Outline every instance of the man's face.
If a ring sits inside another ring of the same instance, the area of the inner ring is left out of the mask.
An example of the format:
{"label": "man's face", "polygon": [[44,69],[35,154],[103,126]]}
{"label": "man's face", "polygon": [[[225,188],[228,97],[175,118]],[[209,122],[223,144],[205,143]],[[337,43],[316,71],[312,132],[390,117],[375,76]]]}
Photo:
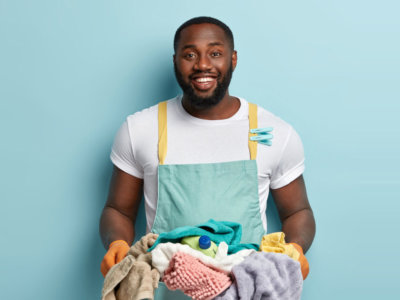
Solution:
{"label": "man's face", "polygon": [[185,95],[194,107],[201,109],[209,108],[220,102],[225,95],[229,86],[233,70],[236,66],[237,58],[236,51],[232,50],[224,32],[221,28],[213,24],[204,24],[192,25],[182,30],[174,58],[174,67],[177,80]]}

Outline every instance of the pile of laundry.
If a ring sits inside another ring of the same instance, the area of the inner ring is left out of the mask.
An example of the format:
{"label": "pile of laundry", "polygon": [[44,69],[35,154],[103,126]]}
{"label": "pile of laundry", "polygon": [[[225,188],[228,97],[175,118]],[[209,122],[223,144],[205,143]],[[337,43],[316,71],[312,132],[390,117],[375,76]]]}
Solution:
{"label": "pile of laundry", "polygon": [[112,267],[105,278],[102,293],[102,300],[127,299],[153,299],[155,290],[160,280],[171,290],[180,290],[193,299],[197,300],[216,299],[288,299],[293,300],[300,299],[303,282],[303,278],[299,262],[300,252],[291,244],[286,244],[283,232],[265,235],[259,244],[240,244],[242,226],[236,222],[216,221],[212,220],[197,226],[190,226],[180,227],[168,232],[159,234],[149,233],[132,246],[126,257],[118,264]]}

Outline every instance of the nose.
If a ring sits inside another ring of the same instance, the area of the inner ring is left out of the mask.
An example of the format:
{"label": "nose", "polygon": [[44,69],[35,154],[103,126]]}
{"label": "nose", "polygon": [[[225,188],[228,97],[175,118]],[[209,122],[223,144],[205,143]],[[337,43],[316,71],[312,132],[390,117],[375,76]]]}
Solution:
{"label": "nose", "polygon": [[211,69],[212,68],[210,59],[209,58],[207,55],[199,55],[197,60],[194,66],[195,71],[196,70],[203,71],[207,71]]}

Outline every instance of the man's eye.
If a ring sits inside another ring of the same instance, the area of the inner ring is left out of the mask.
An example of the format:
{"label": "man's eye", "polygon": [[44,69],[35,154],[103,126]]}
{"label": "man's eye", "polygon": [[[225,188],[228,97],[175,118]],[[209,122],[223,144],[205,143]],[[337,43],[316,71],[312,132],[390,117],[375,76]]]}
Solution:
{"label": "man's eye", "polygon": [[212,52],[212,56],[214,57],[218,57],[222,55],[220,52]]}
{"label": "man's eye", "polygon": [[188,53],[184,55],[186,56],[185,57],[190,59],[195,57],[195,54],[193,53]]}

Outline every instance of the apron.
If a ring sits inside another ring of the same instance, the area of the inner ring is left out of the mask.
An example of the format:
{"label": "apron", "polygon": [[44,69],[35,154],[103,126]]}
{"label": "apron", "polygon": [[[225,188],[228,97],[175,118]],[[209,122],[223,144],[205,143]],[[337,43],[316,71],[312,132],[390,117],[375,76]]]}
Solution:
{"label": "apron", "polygon": [[[159,160],[158,173],[158,199],[155,219],[151,231],[158,234],[171,231],[177,227],[192,226],[203,223],[212,218],[217,221],[226,221],[237,222],[242,225],[242,236],[241,243],[254,243],[259,244],[265,232],[262,223],[259,203],[257,166],[256,162],[257,148],[257,141],[250,141],[250,136],[256,136],[249,131],[249,144],[250,160],[237,161],[220,163],[168,165],[164,164],[167,152],[167,102],[161,102],[158,106],[158,156]],[[155,299],[173,299],[177,300],[190,298],[180,291],[169,291],[163,282],[159,282],[159,286],[155,292]],[[257,128],[257,108],[255,104],[249,103],[249,130]]]}

